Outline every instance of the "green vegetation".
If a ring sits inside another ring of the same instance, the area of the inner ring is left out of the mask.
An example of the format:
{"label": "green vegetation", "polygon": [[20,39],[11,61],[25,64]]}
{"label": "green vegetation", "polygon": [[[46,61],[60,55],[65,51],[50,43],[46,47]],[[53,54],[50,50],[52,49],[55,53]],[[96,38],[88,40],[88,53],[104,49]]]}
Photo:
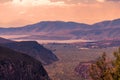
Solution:
{"label": "green vegetation", "polygon": [[113,63],[114,69],[113,67],[114,73],[114,77],[113,75],[114,79],[115,80],[120,80],[120,47],[118,51],[119,52],[114,52],[115,60],[114,59]]}
{"label": "green vegetation", "polygon": [[92,80],[120,80],[120,47],[119,50],[115,52],[114,51],[114,55],[115,59],[111,61],[108,60],[105,53],[103,53],[103,55],[95,62],[97,63],[93,63],[90,68],[90,72],[89,70],[90,74],[90,78],[91,76]]}

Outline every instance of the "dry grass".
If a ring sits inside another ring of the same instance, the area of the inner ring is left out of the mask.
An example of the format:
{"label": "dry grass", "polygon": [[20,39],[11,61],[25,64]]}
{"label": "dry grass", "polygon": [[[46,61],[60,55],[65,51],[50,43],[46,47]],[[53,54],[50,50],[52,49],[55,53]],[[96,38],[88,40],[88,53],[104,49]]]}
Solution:
{"label": "dry grass", "polygon": [[79,63],[80,62],[88,61],[93,60],[94,60],[100,56],[100,54],[101,56],[103,51],[104,53],[104,51],[108,53],[106,54],[110,57],[108,58],[112,58],[112,52],[116,50],[116,48],[110,48],[98,49],[94,49],[82,50],[78,49],[74,46],[70,45],[44,45],[48,48],[52,50],[56,50],[54,52],[58,57],[60,60],[57,62],[53,64],[46,66],[45,67],[49,75],[52,79],[53,80],[83,80],[79,77],[81,76],[78,76],[74,70],[75,68]]}

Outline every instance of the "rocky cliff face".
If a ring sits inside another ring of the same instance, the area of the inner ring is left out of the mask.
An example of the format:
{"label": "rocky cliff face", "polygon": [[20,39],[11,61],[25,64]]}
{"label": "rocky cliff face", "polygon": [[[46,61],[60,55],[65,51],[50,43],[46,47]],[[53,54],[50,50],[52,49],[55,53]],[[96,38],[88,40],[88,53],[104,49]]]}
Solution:
{"label": "rocky cliff face", "polygon": [[50,80],[48,76],[48,75],[43,67],[40,62],[27,55],[14,51],[10,49],[6,48],[0,46],[0,80]]}

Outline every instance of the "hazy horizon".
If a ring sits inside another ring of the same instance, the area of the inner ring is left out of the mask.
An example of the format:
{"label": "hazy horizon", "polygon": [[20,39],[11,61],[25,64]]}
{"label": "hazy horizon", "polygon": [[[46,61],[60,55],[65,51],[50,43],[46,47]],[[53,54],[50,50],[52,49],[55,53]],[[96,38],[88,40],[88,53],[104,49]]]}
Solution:
{"label": "hazy horizon", "polygon": [[42,22],[54,22],[58,21],[63,22],[70,22],[81,23],[91,25],[95,24],[100,22],[109,21],[120,19],[120,18],[114,18],[116,19],[104,20],[92,23],[87,23],[81,22],[69,21],[56,20],[51,20],[47,21],[49,20],[43,21],[45,20],[36,22],[33,23],[30,23],[18,26],[0,26],[0,28],[5,28],[3,27],[8,28],[12,28],[21,27],[25,26],[32,25]]}
{"label": "hazy horizon", "polygon": [[0,27],[17,27],[26,25],[36,23],[42,21],[70,21],[82,23],[91,24],[102,21],[107,20],[111,20],[115,19],[120,18],[120,10],[119,12],[120,4],[119,6],[120,2],[119,0],[68,0],[70,1],[66,0],[1,0],[0,3],[0,11],[1,9],[0,16]]}

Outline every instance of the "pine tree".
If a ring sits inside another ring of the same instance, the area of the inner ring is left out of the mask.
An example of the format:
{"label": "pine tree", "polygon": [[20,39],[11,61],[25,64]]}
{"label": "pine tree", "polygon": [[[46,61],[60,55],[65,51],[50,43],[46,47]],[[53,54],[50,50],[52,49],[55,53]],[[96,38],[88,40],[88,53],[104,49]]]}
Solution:
{"label": "pine tree", "polygon": [[113,63],[114,69],[113,67],[114,73],[114,77],[113,75],[114,79],[115,80],[120,80],[120,47],[119,50],[115,52],[114,51],[115,61],[114,59]]}
{"label": "pine tree", "polygon": [[114,57],[115,57],[113,61],[108,62],[106,56],[106,55],[104,52],[103,55],[100,57],[99,58],[96,62],[97,63],[92,64],[89,71],[90,75],[90,76],[92,79],[93,80],[120,80],[120,47],[119,50],[115,52],[114,53]]}
{"label": "pine tree", "polygon": [[104,52],[103,55],[97,59],[99,60],[96,61],[96,63],[92,64],[89,71],[90,72],[90,76],[92,79],[93,80],[114,80],[113,77],[113,71],[111,65],[107,60],[106,54]]}

